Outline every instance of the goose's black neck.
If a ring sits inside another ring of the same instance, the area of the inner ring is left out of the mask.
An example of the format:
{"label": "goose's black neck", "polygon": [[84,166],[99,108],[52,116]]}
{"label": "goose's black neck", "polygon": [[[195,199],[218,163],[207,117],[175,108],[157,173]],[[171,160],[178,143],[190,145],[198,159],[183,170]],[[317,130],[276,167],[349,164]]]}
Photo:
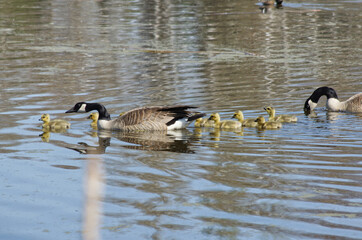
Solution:
{"label": "goose's black neck", "polygon": [[333,88],[325,87],[321,87],[317,89],[316,89],[310,97],[309,100],[310,100],[315,103],[317,103],[319,100],[321,96],[325,95],[327,98],[327,99],[331,98],[335,98],[338,99],[338,97],[334,89]]}
{"label": "goose's black neck", "polygon": [[106,108],[101,104],[97,103],[86,103],[86,109],[85,107],[86,112],[92,111],[93,110],[97,110],[99,114],[98,120],[111,120],[110,114],[108,113]]}

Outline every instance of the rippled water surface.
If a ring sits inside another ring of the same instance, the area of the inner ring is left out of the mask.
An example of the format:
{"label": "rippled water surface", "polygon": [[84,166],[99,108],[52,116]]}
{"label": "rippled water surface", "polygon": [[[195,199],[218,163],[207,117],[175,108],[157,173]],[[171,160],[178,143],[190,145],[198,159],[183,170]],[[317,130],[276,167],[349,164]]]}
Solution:
{"label": "rippled water surface", "polygon": [[[0,239],[7,239],[202,239],[362,239],[362,114],[329,113],[324,109],[325,98],[321,101],[314,116],[305,116],[302,109],[305,101],[315,88],[326,85],[335,88],[340,98],[345,99],[361,91],[362,74],[361,31],[361,1],[286,1],[282,8],[259,9],[262,5],[257,1],[100,1],[20,0],[0,2],[0,66],[1,70],[0,133]],[[125,134],[91,129],[87,114],[67,114],[63,113],[79,101],[98,102],[104,104],[113,116],[138,106],[183,104],[199,106],[199,111],[209,114],[219,112],[222,118],[229,119],[236,110],[242,110],[248,119],[266,114],[262,108],[270,104],[280,113],[296,114],[299,123],[284,124],[281,130],[259,130],[249,127],[238,131],[222,131],[189,127],[182,132]],[[71,128],[64,132],[43,132],[38,118],[44,113],[71,121]]]}

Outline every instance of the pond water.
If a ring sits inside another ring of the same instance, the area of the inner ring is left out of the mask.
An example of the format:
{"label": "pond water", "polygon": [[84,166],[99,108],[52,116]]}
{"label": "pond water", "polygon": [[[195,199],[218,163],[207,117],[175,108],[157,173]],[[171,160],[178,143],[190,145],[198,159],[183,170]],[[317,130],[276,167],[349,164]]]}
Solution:
{"label": "pond water", "polygon": [[[329,86],[335,89],[342,100],[361,92],[362,72],[361,35],[361,1],[286,1],[282,8],[270,8],[263,12],[259,1],[115,1],[18,0],[0,2],[0,66],[1,70],[0,133],[0,239],[8,239],[293,239],[361,239],[362,233],[362,114],[329,113],[324,109],[325,98],[321,101],[313,117],[304,115],[303,103],[318,86]],[[65,114],[75,103],[81,101],[103,103],[114,118],[121,112],[140,106],[184,104],[199,106],[198,110],[207,114],[219,112],[223,119],[229,119],[235,111],[242,110],[248,119],[267,114],[262,109],[271,104],[281,113],[298,115],[298,123],[283,124],[282,129],[263,131],[248,127],[236,132],[189,127],[185,130],[163,134],[158,133],[130,134],[93,130],[86,114]],[[39,119],[42,113],[71,121],[71,128],[64,132],[43,133]]]}

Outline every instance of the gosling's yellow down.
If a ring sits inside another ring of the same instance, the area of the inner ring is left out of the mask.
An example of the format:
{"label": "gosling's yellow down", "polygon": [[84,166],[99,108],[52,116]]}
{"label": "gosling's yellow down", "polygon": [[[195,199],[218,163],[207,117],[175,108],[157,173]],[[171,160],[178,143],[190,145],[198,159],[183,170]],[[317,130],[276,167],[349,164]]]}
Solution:
{"label": "gosling's yellow down", "polygon": [[199,128],[200,127],[213,127],[215,126],[215,122],[212,120],[205,119],[201,118],[199,118],[195,120],[195,127]]}
{"label": "gosling's yellow down", "polygon": [[242,126],[241,122],[237,121],[229,120],[224,120],[222,121],[221,122],[219,113],[212,113],[208,120],[213,120],[215,123],[215,128],[230,129],[234,129],[241,128]]}
{"label": "gosling's yellow down", "polygon": [[263,109],[269,114],[269,122],[273,121],[286,122],[297,122],[297,117],[293,115],[281,115],[275,116],[275,114],[276,112],[274,107],[269,106]]}
{"label": "gosling's yellow down", "polygon": [[266,122],[264,117],[262,116],[260,116],[254,121],[257,122],[259,130],[260,129],[278,129],[282,127],[282,124],[279,122],[274,122],[276,121],[272,122]]}
{"label": "gosling's yellow down", "polygon": [[92,120],[91,124],[90,124],[92,128],[97,128],[97,123],[99,115],[98,112],[95,112],[91,113],[87,119],[91,119]]}
{"label": "gosling's yellow down", "polygon": [[[97,128],[97,124],[99,116],[98,112],[95,112],[91,113],[87,119],[91,119],[92,120],[91,124],[90,124],[92,128]],[[118,115],[121,116],[126,112],[122,112]]]}
{"label": "gosling's yellow down", "polygon": [[40,119],[39,120],[39,121],[43,121],[43,126],[42,124],[43,129],[47,130],[51,130],[66,129],[70,128],[70,123],[67,121],[62,119],[58,119],[50,120],[50,115],[48,114],[42,114]]}
{"label": "gosling's yellow down", "polygon": [[240,111],[236,111],[232,117],[233,118],[239,119],[237,120],[240,122],[241,122],[243,127],[257,127],[258,125],[256,121],[255,123],[255,119],[244,119],[244,115],[243,115],[242,111],[238,110]]}

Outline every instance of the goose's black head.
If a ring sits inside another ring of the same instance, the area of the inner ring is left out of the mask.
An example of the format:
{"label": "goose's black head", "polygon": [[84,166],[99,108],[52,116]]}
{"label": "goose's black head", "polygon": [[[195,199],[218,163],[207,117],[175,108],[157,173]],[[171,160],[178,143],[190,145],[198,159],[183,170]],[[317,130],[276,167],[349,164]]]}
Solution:
{"label": "goose's black head", "polygon": [[334,89],[329,87],[324,86],[326,87],[321,87],[315,90],[312,94],[306,101],[304,107],[304,111],[307,115],[308,114],[316,107],[319,100],[321,96],[325,95],[328,98],[326,99],[333,98],[339,99]]}
{"label": "goose's black head", "polygon": [[79,102],[75,104],[74,107],[73,107],[64,113],[84,112],[88,112],[86,108],[87,108],[87,103],[85,102]]}
{"label": "goose's black head", "polygon": [[104,120],[109,120],[111,119],[109,114],[106,109],[103,105],[98,103],[94,103],[78,102],[72,108],[65,112],[68,113],[72,113],[76,112],[81,113],[87,112],[95,110],[98,111],[99,115],[99,120],[106,119]]}

